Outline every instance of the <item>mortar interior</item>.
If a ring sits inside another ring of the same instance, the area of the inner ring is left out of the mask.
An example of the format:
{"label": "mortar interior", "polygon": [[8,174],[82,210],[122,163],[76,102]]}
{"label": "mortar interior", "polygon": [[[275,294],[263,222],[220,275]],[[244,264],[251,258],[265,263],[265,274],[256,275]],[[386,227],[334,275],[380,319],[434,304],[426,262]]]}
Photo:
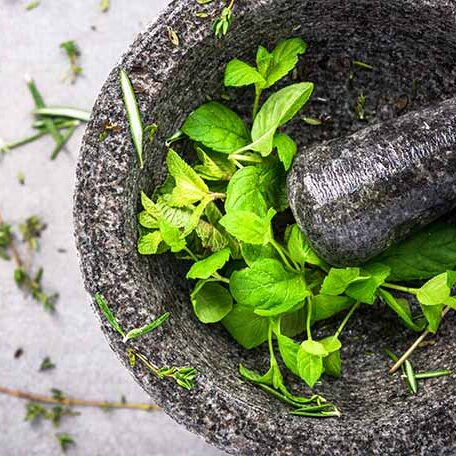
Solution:
{"label": "mortar interior", "polygon": [[[195,21],[192,7],[186,12],[180,7],[164,21],[182,32],[184,50],[170,68],[157,70],[160,52],[155,41],[144,36],[136,42],[136,51],[122,60],[133,81],[145,123],[154,122],[161,127],[146,151],[146,167],[139,174],[133,158],[126,161],[119,156],[132,153],[116,80],[117,72],[112,73],[95,107],[94,118],[87,133],[79,168],[76,216],[87,233],[77,234],[88,291],[103,291],[124,327],[133,327],[166,310],[172,314],[169,324],[152,335],[138,341],[136,347],[156,364],[193,365],[200,371],[198,388],[189,393],[178,390],[170,382],[158,382],[139,367],[132,371],[135,378],[171,416],[217,445],[232,452],[266,451],[270,453],[306,451],[310,454],[338,454],[330,449],[370,448],[378,452],[383,438],[391,444],[382,454],[400,449],[402,443],[421,430],[423,435],[438,411],[441,420],[451,422],[448,393],[454,390],[454,378],[443,378],[424,384],[418,397],[407,396],[400,379],[387,376],[387,360],[382,351],[386,346],[401,353],[415,337],[397,322],[397,318],[380,305],[362,309],[344,334],[342,355],[344,371],[341,380],[324,379],[317,390],[339,406],[344,415],[338,420],[312,421],[287,415],[288,407],[240,379],[238,372],[239,363],[260,371],[267,367],[266,347],[247,351],[238,346],[220,325],[203,325],[194,317],[189,298],[190,285],[184,278],[189,265],[177,261],[170,255],[142,257],[136,253],[138,196],[141,188],[150,193],[164,178],[165,139],[177,129],[190,111],[210,97],[218,100],[225,91],[231,97],[227,104],[247,118],[253,98],[252,89],[225,90],[222,83],[224,66],[232,57],[242,58],[253,63],[257,45],[262,44],[271,48],[281,37],[302,36],[310,46],[301,60],[296,80],[313,81],[316,87],[313,97],[302,113],[316,118],[323,114],[333,121],[317,127],[306,126],[299,117],[284,129],[297,140],[302,154],[306,145],[352,132],[372,122],[388,119],[454,95],[456,71],[456,24],[445,3],[439,7],[426,2],[316,1],[282,1],[240,2],[234,30],[221,42],[215,41],[211,32],[196,30],[196,38],[184,38],[195,28],[184,21]],[[442,326],[436,345],[415,353],[414,363],[420,370],[455,366],[454,318],[450,316]],[[105,145],[96,144],[96,137],[107,116],[123,125],[122,138],[109,138]],[[353,107],[360,92],[366,96],[366,122],[357,121]],[[107,154],[96,174],[85,161],[96,150],[99,155],[104,147]],[[127,365],[125,350],[108,327],[103,325],[112,346]],[[107,220],[99,209],[90,210],[90,203],[81,204],[85,193],[90,193],[97,204],[107,205]],[[351,64],[354,58],[374,66],[373,71],[363,70]],[[286,376],[294,391],[307,392],[294,377]],[[438,434],[442,445],[454,445],[454,437]],[[412,443],[420,449],[428,437]],[[108,170],[108,162],[118,160],[114,170]],[[150,81],[158,82],[159,89],[150,90]],[[323,334],[330,334],[327,326],[318,330]]]}

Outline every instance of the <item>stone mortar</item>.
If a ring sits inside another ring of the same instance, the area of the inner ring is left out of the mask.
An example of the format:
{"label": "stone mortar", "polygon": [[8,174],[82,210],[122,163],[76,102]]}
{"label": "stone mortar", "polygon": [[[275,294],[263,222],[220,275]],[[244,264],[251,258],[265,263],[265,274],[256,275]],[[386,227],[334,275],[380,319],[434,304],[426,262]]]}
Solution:
{"label": "stone mortar", "polygon": [[[156,379],[140,366],[129,368],[125,345],[102,317],[100,323],[112,349],[138,382],[171,417],[216,446],[232,454],[279,455],[297,454],[324,455],[456,454],[456,393],[453,376],[423,382],[418,396],[408,396],[400,379],[387,374],[388,361],[382,353],[385,346],[401,353],[416,336],[399,326],[397,319],[380,305],[362,310],[343,337],[344,376],[337,381],[324,379],[317,389],[342,409],[341,419],[311,420],[288,415],[286,406],[238,377],[238,363],[260,370],[266,367],[268,353],[262,348],[249,352],[236,345],[220,325],[203,325],[194,317],[188,297],[189,285],[184,279],[187,266],[169,256],[141,257],[136,251],[138,198],[141,188],[149,192],[164,179],[165,139],[178,128],[188,113],[209,97],[220,98],[224,65],[233,57],[251,59],[259,43],[272,46],[281,38],[303,36],[310,46],[298,70],[298,79],[316,82],[316,93],[304,112],[310,117],[324,113],[334,121],[321,127],[308,128],[298,119],[287,127],[302,147],[355,131],[367,124],[356,120],[352,107],[360,90],[367,95],[366,113],[369,120],[377,122],[449,97],[455,92],[456,66],[456,0],[238,0],[235,4],[235,27],[222,42],[214,39],[210,20],[197,18],[194,13],[202,8],[193,0],[176,1],[135,40],[108,78],[96,102],[85,136],[78,164],[74,212],[76,237],[85,285],[92,297],[98,290],[104,294],[123,327],[130,330],[168,310],[172,313],[169,323],[132,344],[157,365],[192,365],[200,371],[197,387],[189,392],[179,388],[174,382]],[[155,122],[160,127],[145,155],[146,167],[140,171],[132,146],[118,82],[119,68],[126,68],[133,82],[145,124]],[[453,316],[448,316],[439,332],[436,345],[417,352],[412,359],[417,369],[456,368],[456,332]],[[230,91],[231,105],[247,115],[252,101],[252,90]],[[121,129],[101,142],[98,138],[106,122],[117,123]],[[374,71],[354,71],[350,63],[354,58],[371,63]],[[167,27],[171,27],[181,37],[178,48],[169,41]],[[291,386],[299,391],[303,385],[290,377]],[[208,7],[216,15],[222,1]],[[412,87],[417,79],[417,93]]]}

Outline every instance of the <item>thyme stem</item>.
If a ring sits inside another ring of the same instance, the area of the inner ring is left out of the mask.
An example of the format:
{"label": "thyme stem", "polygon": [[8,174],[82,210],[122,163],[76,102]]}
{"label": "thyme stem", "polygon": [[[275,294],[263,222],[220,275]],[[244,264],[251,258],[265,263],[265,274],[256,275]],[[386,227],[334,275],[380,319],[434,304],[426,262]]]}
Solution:
{"label": "thyme stem", "polygon": [[115,402],[67,398],[58,399],[48,396],[15,389],[11,389],[6,387],[0,386],[0,394],[3,394],[22,399],[49,404],[58,404],[70,406],[96,407],[104,409],[108,408],[123,409],[130,409],[147,411],[156,410],[162,410],[157,405],[151,404],[131,403]]}
{"label": "thyme stem", "polygon": [[[415,350],[422,341],[430,334],[430,330],[425,330],[415,341],[409,348],[397,361],[389,370],[389,374],[394,374],[410,356]],[[442,318],[449,312],[450,308],[448,305],[442,312]]]}
{"label": "thyme stem", "polygon": [[[18,250],[15,244],[14,240],[13,238],[11,242],[8,246],[9,249],[16,264],[17,268],[22,268],[24,263],[23,262],[21,258]],[[0,212],[0,225],[4,224],[5,222]]]}

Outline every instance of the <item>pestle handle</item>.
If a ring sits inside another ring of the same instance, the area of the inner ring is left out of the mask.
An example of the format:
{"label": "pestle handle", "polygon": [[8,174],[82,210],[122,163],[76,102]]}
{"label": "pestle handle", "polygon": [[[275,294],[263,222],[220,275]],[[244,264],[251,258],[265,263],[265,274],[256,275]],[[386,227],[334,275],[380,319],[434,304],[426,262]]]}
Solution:
{"label": "pestle handle", "polygon": [[380,253],[393,243],[403,239],[414,229],[429,223],[456,207],[456,97],[435,106],[407,114],[395,120],[368,127],[349,136],[314,146],[302,152],[296,159],[288,178],[288,189],[291,208],[298,224],[317,253],[328,262],[335,265],[355,265],[365,262]]}

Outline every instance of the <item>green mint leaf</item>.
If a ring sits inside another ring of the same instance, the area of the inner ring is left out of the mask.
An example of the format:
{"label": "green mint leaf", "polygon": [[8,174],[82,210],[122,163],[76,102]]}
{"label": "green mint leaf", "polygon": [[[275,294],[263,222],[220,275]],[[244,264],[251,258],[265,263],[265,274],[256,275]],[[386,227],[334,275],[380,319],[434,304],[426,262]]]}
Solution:
{"label": "green mint leaf", "polygon": [[163,240],[171,249],[172,252],[174,253],[178,252],[182,250],[186,247],[186,243],[185,239],[182,239],[181,232],[178,228],[175,227],[165,220],[160,221],[160,233]]}
{"label": "green mint leaf", "polygon": [[370,277],[366,280],[355,282],[349,285],[345,292],[349,296],[360,302],[368,304],[373,304],[376,298],[377,289],[385,282],[391,271],[389,267],[379,263],[371,263],[363,267],[362,274]]}
{"label": "green mint leaf", "polygon": [[227,213],[234,211],[248,211],[253,212],[260,216],[265,216],[267,212],[267,205],[263,193],[259,191],[260,176],[263,170],[255,166],[247,166],[237,171],[232,177],[228,185],[226,194],[225,209]]}
{"label": "green mint leaf", "polygon": [[301,378],[305,381],[308,386],[312,388],[320,378],[323,373],[323,361],[322,356],[315,355],[311,354],[306,351],[300,345],[297,355],[297,369]]}
{"label": "green mint leaf", "polygon": [[436,333],[439,327],[441,321],[441,317],[443,308],[443,304],[438,305],[433,305],[431,306],[421,305],[422,312],[428,323],[427,329],[432,333]]}
{"label": "green mint leaf", "polygon": [[158,221],[162,219],[162,215],[159,209],[153,201],[142,191],[141,194],[141,202],[144,209],[149,215]]}
{"label": "green mint leaf", "polygon": [[228,247],[224,249],[214,253],[208,257],[202,260],[195,262],[191,267],[186,276],[187,278],[194,279],[207,279],[213,274],[224,266],[228,260],[230,256],[230,251]]}
{"label": "green mint leaf", "polygon": [[443,304],[449,299],[451,294],[451,290],[448,284],[448,276],[446,272],[431,279],[427,282],[418,290],[416,295],[419,302],[424,306],[433,306]]}
{"label": "green mint leaf", "polygon": [[424,324],[417,323],[413,319],[410,307],[410,305],[407,300],[399,298],[395,298],[392,294],[382,288],[378,289],[378,294],[382,299],[399,317],[402,321],[405,326],[413,331],[419,332],[424,329]]}
{"label": "green mint leaf", "polygon": [[255,348],[265,342],[268,338],[269,319],[260,316],[254,313],[251,308],[250,308],[237,304],[233,306],[232,311],[222,320],[222,324],[234,339],[242,346],[247,349]]}
{"label": "green mint leaf", "polygon": [[125,70],[121,68],[120,73],[120,83],[122,91],[123,99],[128,119],[131,136],[137,155],[140,166],[140,168],[144,168],[143,149],[143,132],[144,130],[135,94],[130,80]]}
{"label": "green mint leaf", "polygon": [[301,265],[306,263],[322,267],[326,267],[326,263],[321,259],[317,255],[310,246],[296,223],[287,228],[286,238],[287,236],[287,249],[293,261]]}
{"label": "green mint leaf", "polygon": [[198,157],[202,164],[194,166],[194,169],[203,179],[211,181],[230,180],[233,175],[236,171],[236,166],[223,154],[212,152],[210,155],[198,147],[196,149]]}
{"label": "green mint leaf", "polygon": [[321,293],[336,296],[340,295],[345,292],[349,285],[359,280],[365,280],[369,277],[360,277],[360,269],[353,267],[346,268],[331,268],[327,276],[324,281],[321,289]]}
{"label": "green mint leaf", "polygon": [[167,312],[162,315],[156,319],[149,323],[141,327],[130,330],[124,337],[123,342],[126,342],[130,340],[136,339],[145,335],[151,332],[160,326],[169,319],[170,314],[171,313]]}
{"label": "green mint leaf", "polygon": [[195,230],[198,237],[201,241],[203,247],[208,249],[213,252],[215,252],[224,249],[228,245],[229,241],[225,235],[214,225],[203,220],[200,220]]}
{"label": "green mint leaf", "polygon": [[227,65],[225,70],[224,81],[225,86],[237,87],[249,85],[258,83],[262,85],[266,85],[266,82],[262,75],[252,66],[238,59],[232,59]]}
{"label": "green mint leaf", "polygon": [[140,225],[146,228],[151,229],[158,229],[159,227],[159,223],[157,219],[156,219],[147,212],[143,211],[138,214],[138,221]]}
{"label": "green mint leaf", "polygon": [[306,52],[307,44],[300,38],[292,38],[280,42],[272,52],[272,60],[267,66],[267,70],[265,73],[261,73],[267,80],[266,88],[271,86],[284,77],[291,71],[293,70],[298,62],[298,56]]}
{"label": "green mint leaf", "polygon": [[265,309],[255,309],[255,313],[261,316],[268,317],[273,317],[290,313],[294,313],[298,310],[303,308],[305,304],[304,300],[293,305],[289,301],[285,300],[281,303],[271,308]]}
{"label": "green mint leaf", "polygon": [[302,350],[309,354],[323,357],[328,355],[329,353],[323,344],[317,341],[308,339],[310,340],[306,340],[301,343],[300,350]]}
{"label": "green mint leaf", "polygon": [[341,349],[342,345],[340,341],[337,337],[333,336],[329,336],[319,341],[319,342],[324,348],[328,354],[338,351]]}
{"label": "green mint leaf", "polygon": [[207,205],[212,201],[212,197],[207,195],[207,196],[203,197],[202,201],[198,205],[198,206],[194,208],[188,222],[184,228],[185,228],[181,235],[181,239],[186,237],[196,229],[204,212]]}
{"label": "green mint leaf", "polygon": [[287,368],[292,372],[299,377],[300,375],[297,366],[297,355],[300,345],[290,338],[280,334],[275,335],[277,338],[280,354],[283,361]]}
{"label": "green mint leaf", "polygon": [[292,119],[308,100],[313,90],[313,83],[304,82],[290,85],[272,94],[266,101],[261,108],[254,121],[252,129],[252,143],[242,149],[245,150],[252,150],[258,152],[263,156],[267,156],[272,152],[274,136],[278,128]]}
{"label": "green mint leaf", "polygon": [[161,215],[161,219],[167,222],[171,225],[177,228],[185,228],[191,223],[192,219],[193,211],[188,207],[183,208],[179,208],[171,207],[168,203],[169,199],[169,195],[164,195],[159,197],[157,201],[156,206],[159,210]]}
{"label": "green mint leaf", "polygon": [[450,270],[446,272],[447,274],[447,284],[450,289],[456,284],[456,271],[450,271]]}
{"label": "green mint leaf", "polygon": [[442,223],[434,223],[413,235],[406,240],[390,248],[373,261],[383,263],[391,268],[391,274],[388,280],[395,281],[404,281],[428,279],[446,271],[453,269],[456,264],[456,226]]}
{"label": "green mint leaf", "polygon": [[209,190],[206,184],[196,172],[173,150],[170,148],[167,157],[167,162],[169,173],[175,180],[175,185],[169,203],[170,205],[180,207],[189,205],[199,201],[209,194]]}
{"label": "green mint leaf", "polygon": [[338,378],[340,377],[342,372],[341,363],[340,351],[334,351],[327,356],[323,360],[323,365],[325,373],[333,377]]}
{"label": "green mint leaf", "polygon": [[233,301],[229,291],[218,283],[212,282],[199,281],[191,294],[191,300],[195,314],[200,321],[204,323],[215,323],[220,321],[230,313],[233,305]]}
{"label": "green mint leaf", "polygon": [[353,299],[346,296],[336,296],[320,294],[313,297],[313,315],[312,317],[314,321],[318,321],[327,319],[343,311],[349,309],[353,305],[354,301]]}
{"label": "green mint leaf", "polygon": [[181,130],[192,139],[217,152],[229,154],[243,147],[249,143],[249,134],[243,120],[233,111],[218,102],[210,102],[201,106],[191,113],[183,125]]}
{"label": "green mint leaf", "polygon": [[304,278],[301,274],[297,274],[286,271],[279,261],[271,259],[263,259],[256,262],[249,268],[233,272],[230,279],[230,290],[235,300],[242,305],[251,307],[257,309],[269,310],[275,307],[287,303],[290,309],[305,299],[311,293],[307,290]]}
{"label": "green mint leaf", "polygon": [[95,295],[95,299],[99,307],[105,316],[107,320],[112,327],[114,329],[124,338],[125,334],[117,320],[112,312],[109,308],[107,301],[101,293],[97,292]]}
{"label": "green mint leaf", "polygon": [[276,249],[269,244],[263,245],[256,245],[244,243],[241,243],[241,253],[245,261],[248,266],[252,266],[253,263],[261,259],[267,258],[280,260],[280,258],[278,254]]}
{"label": "green mint leaf", "polygon": [[260,245],[266,245],[272,238],[272,234],[271,221],[276,213],[274,209],[270,209],[265,217],[261,217],[252,212],[242,211],[232,211],[224,216],[220,220],[219,222],[227,231],[230,234],[240,241],[251,244]]}
{"label": "green mint leaf", "polygon": [[153,231],[155,232],[145,234],[140,236],[138,243],[138,251],[140,254],[147,255],[161,253],[160,245],[163,241],[162,235],[160,231]]}
{"label": "green mint leaf", "polygon": [[267,207],[272,207],[279,212],[286,210],[289,207],[286,180],[286,172],[276,157],[268,156],[258,168],[260,170],[258,182],[258,191],[262,193],[266,201]]}
{"label": "green mint leaf", "polygon": [[295,311],[282,316],[281,319],[281,331],[283,335],[290,337],[294,337],[301,333],[305,330],[306,322],[307,310],[305,306],[303,306]]}
{"label": "green mint leaf", "polygon": [[286,171],[290,169],[293,159],[297,152],[297,145],[295,141],[291,137],[284,133],[276,132],[273,138],[273,147],[277,149],[277,152],[280,160],[283,164]]}
{"label": "green mint leaf", "polygon": [[246,368],[240,363],[239,369],[240,375],[247,380],[252,382],[256,384],[260,384],[264,385],[273,386],[274,382],[275,366],[271,367],[264,375],[261,375],[256,372]]}

